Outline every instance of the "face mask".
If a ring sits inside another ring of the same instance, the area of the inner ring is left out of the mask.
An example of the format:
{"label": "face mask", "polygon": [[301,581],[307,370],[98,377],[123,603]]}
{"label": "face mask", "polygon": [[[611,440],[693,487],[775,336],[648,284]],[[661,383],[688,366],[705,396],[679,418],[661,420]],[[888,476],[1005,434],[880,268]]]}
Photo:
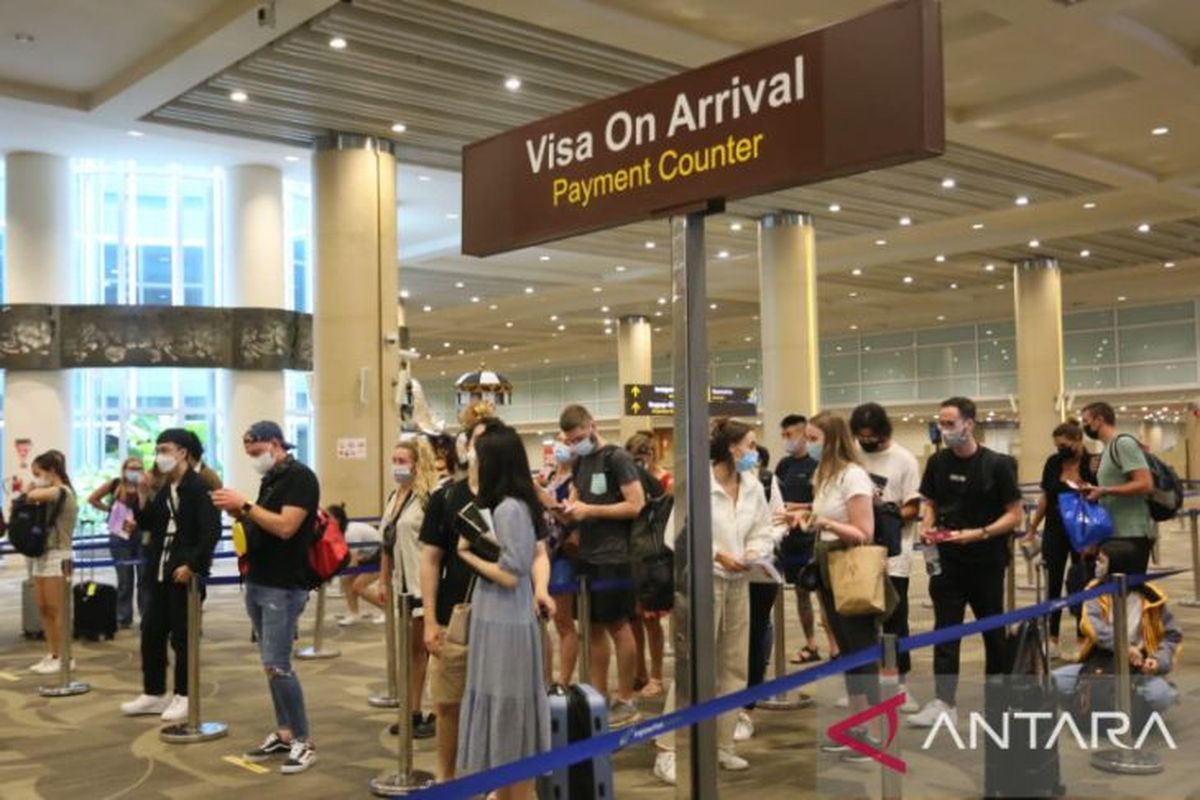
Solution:
{"label": "face mask", "polygon": [[785,442],[785,451],[790,455],[795,455],[803,449],[803,442],[797,440],[787,439]]}
{"label": "face mask", "polygon": [[251,458],[251,462],[253,467],[260,475],[264,475],[271,470],[274,465],[274,458],[269,450]]}
{"label": "face mask", "polygon": [[1099,439],[1099,431],[1097,428],[1084,426],[1083,429],[1084,434],[1089,438],[1094,439]]}
{"label": "face mask", "polygon": [[1071,459],[1077,456],[1076,450],[1070,446],[1061,446],[1057,448],[1058,455],[1064,459]]}
{"label": "face mask", "polygon": [[555,462],[560,465],[568,463],[574,458],[574,454],[571,448],[562,442],[555,442],[553,446],[553,457]]}
{"label": "face mask", "polygon": [[946,447],[953,449],[965,445],[969,440],[969,435],[965,428],[956,430],[941,430],[941,436],[942,440]]}
{"label": "face mask", "polygon": [[140,482],[142,476],[142,472],[138,471],[131,470],[125,472],[125,481],[132,483],[136,483]]}
{"label": "face mask", "polygon": [[882,446],[882,443],[878,441],[863,441],[859,440],[859,445],[863,452],[871,454],[879,452]]}
{"label": "face mask", "polygon": [[38,476],[33,478],[32,482],[33,488],[46,488],[51,484],[47,478]]}
{"label": "face mask", "polygon": [[410,482],[413,476],[411,466],[405,465],[395,465],[392,471],[394,481],[398,484],[406,484]]}
{"label": "face mask", "polygon": [[164,454],[156,455],[155,462],[159,471],[165,474],[172,473],[178,464],[178,460],[175,456]]}
{"label": "face mask", "polygon": [[823,443],[809,443],[807,449],[807,455],[817,462],[820,462],[823,454]]}
{"label": "face mask", "polygon": [[736,467],[739,472],[744,472],[756,469],[758,465],[758,455],[757,451],[748,451],[736,459]]}
{"label": "face mask", "polygon": [[595,445],[591,438],[587,438],[575,444],[572,448],[574,454],[580,457],[585,457],[591,454],[595,449]]}

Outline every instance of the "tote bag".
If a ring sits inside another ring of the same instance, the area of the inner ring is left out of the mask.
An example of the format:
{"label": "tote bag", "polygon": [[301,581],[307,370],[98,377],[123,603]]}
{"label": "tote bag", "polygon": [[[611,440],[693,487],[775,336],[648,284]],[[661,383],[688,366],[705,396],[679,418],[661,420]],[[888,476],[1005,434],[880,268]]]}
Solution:
{"label": "tote bag", "polygon": [[1059,509],[1065,530],[1072,547],[1078,553],[1090,547],[1098,546],[1112,537],[1114,530],[1113,522],[1107,510],[1100,504],[1089,501],[1077,492],[1064,492],[1059,494],[1058,501]]}
{"label": "tote bag", "polygon": [[865,545],[830,551],[828,555],[828,565],[832,595],[837,613],[847,616],[885,613],[887,607],[885,584],[887,564],[887,547],[875,545]]}

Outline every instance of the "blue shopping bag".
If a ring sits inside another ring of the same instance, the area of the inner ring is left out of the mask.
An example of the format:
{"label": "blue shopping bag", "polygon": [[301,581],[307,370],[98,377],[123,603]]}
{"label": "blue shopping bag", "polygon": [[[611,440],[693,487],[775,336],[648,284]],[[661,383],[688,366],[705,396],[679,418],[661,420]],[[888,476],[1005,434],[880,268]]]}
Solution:
{"label": "blue shopping bag", "polygon": [[1078,492],[1064,492],[1059,494],[1058,501],[1060,514],[1072,548],[1077,552],[1081,552],[1089,547],[1100,545],[1113,536],[1114,528],[1110,514],[1101,504],[1089,501]]}

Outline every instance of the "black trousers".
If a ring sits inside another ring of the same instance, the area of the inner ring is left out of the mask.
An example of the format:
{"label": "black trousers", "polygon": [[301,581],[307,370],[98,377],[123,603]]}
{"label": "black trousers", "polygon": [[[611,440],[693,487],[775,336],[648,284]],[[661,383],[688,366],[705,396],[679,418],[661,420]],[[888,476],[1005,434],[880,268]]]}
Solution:
{"label": "black trousers", "polygon": [[[773,608],[780,590],[778,585],[752,582],[749,585],[749,612],[748,687],[757,686],[764,682],[766,670],[772,654],[773,644]],[[746,708],[754,708],[753,703]]]}
{"label": "black trousers", "polygon": [[[1064,531],[1047,525],[1042,540],[1042,559],[1047,571],[1046,600],[1052,600],[1063,596],[1064,585],[1068,595],[1083,589],[1094,567],[1094,562],[1089,561],[1085,564],[1078,553],[1072,548]],[[1050,637],[1059,639],[1062,612],[1056,610],[1050,617]],[[1074,605],[1069,608],[1076,621],[1076,633],[1079,634],[1079,620],[1082,606]]]}
{"label": "black trousers", "polygon": [[[965,609],[969,605],[976,620],[1002,613],[1004,609],[1004,581],[1005,569],[1003,565],[967,565],[942,558],[942,573],[930,578],[929,588],[935,615],[935,630],[960,625],[965,619]],[[955,704],[960,666],[960,640],[934,646],[934,666],[936,697],[949,705]],[[982,634],[985,648],[985,672],[989,675],[1003,672],[1004,628],[997,628]]]}
{"label": "black trousers", "polygon": [[147,585],[147,605],[143,611],[143,622],[141,634],[141,649],[144,693],[150,695],[166,695],[167,646],[169,641],[174,654],[174,692],[185,697],[188,693],[187,655],[188,651],[187,622],[187,586],[171,582],[165,583],[150,581]]}
{"label": "black trousers", "polygon": [[[848,655],[869,647],[878,647],[880,640],[880,628],[876,615],[863,615],[843,616],[838,613],[831,589],[823,585],[817,593],[824,610],[827,623],[841,654]],[[876,660],[849,670],[844,675],[848,695],[865,695],[872,706],[880,702],[879,665]]]}
{"label": "black trousers", "polygon": [[[892,615],[885,620],[882,629],[884,633],[895,634],[899,640],[909,636],[908,612],[908,598],[909,578],[889,576],[889,579],[899,595],[899,602]],[[911,670],[911,656],[908,651],[898,652],[897,664],[900,675],[907,675]]]}

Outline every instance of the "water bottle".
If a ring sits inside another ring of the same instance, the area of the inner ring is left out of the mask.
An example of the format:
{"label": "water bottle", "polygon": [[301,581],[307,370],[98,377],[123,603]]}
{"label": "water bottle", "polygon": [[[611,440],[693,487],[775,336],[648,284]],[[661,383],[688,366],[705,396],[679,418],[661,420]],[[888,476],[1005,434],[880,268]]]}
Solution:
{"label": "water bottle", "polygon": [[922,543],[922,547],[927,575],[931,577],[940,575],[942,571],[939,548],[938,544],[934,543],[928,544]]}

